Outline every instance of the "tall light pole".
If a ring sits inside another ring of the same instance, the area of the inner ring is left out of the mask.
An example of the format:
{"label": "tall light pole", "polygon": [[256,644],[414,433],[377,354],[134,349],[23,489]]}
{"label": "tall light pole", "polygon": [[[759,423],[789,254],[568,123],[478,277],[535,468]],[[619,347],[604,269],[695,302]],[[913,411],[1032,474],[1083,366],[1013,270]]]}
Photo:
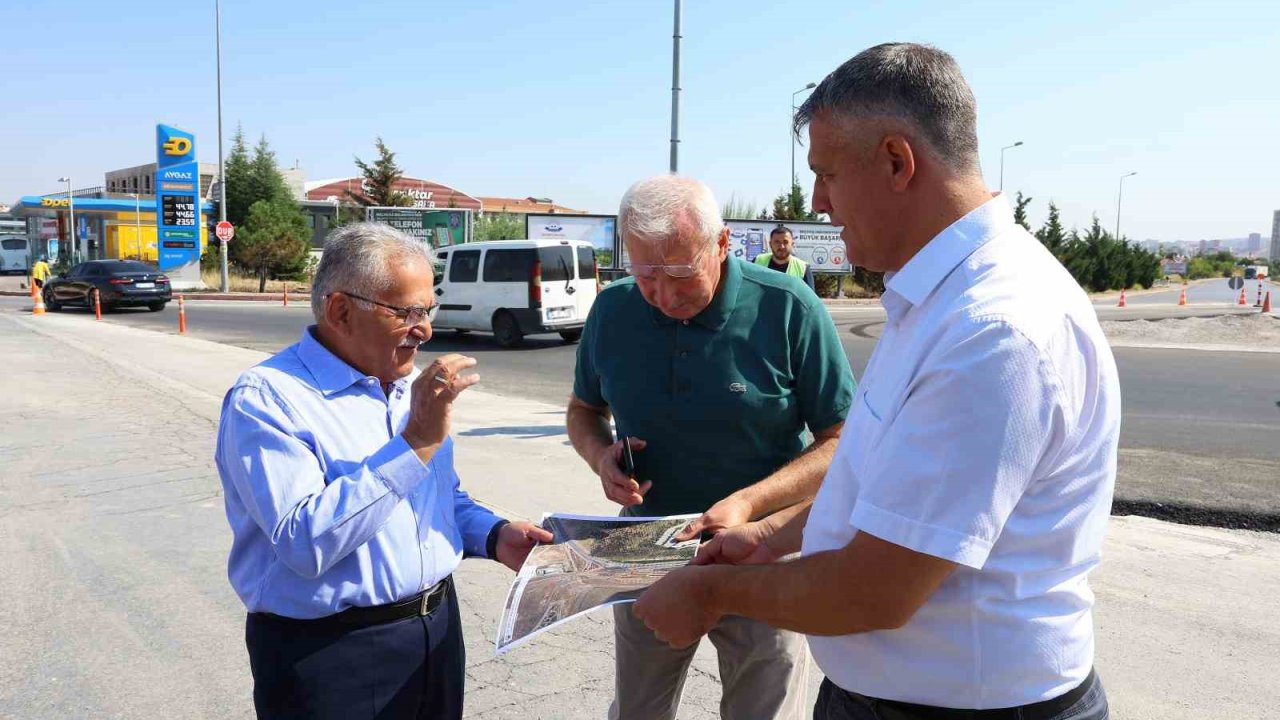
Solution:
{"label": "tall light pole", "polygon": [[[219,204],[219,221],[224,223],[227,219],[226,182],[224,168],[221,89],[220,32],[220,0],[215,0],[215,38],[217,89],[217,111],[219,182],[220,199]],[[219,240],[221,276],[220,290],[224,293],[229,292],[228,247],[226,242]]]}
{"label": "tall light pole", "polygon": [[[788,188],[788,197],[791,191],[797,183],[797,178],[795,168],[795,152],[796,140],[794,132],[794,122],[789,125],[789,137],[791,148],[791,182]],[[791,108],[791,116],[789,119],[794,120],[794,115],[797,108],[795,104],[795,100],[797,95],[812,89],[816,88],[816,83],[809,82],[803,88],[792,93]]]}
{"label": "tall light pole", "polygon": [[135,238],[137,250],[136,255],[136,259],[141,261],[141,238],[140,215],[140,196],[136,193],[129,193],[127,194],[135,200]]}
{"label": "tall light pole", "polygon": [[1115,238],[1118,242],[1120,238],[1120,220],[1123,189],[1123,183],[1125,178],[1133,176],[1137,174],[1137,171],[1133,171],[1121,176],[1119,180],[1119,189],[1117,203],[1117,212]]}
{"label": "tall light pole", "polygon": [[999,191],[1003,192],[1004,156],[1005,151],[1012,148],[1018,147],[1023,145],[1023,141],[1018,141],[1010,145],[1001,148]]}
{"label": "tall light pole", "polygon": [[72,178],[68,176],[58,178],[59,182],[65,182],[67,186],[67,192],[69,216],[69,228],[68,232],[69,244],[69,250],[71,263],[75,265],[77,252],[76,249],[77,242],[74,211],[74,204],[72,192]]}
{"label": "tall light pole", "polygon": [[680,94],[680,62],[681,22],[682,0],[674,1],[673,59],[672,103],[671,118],[671,141],[669,171],[674,175],[678,170],[679,118]]}

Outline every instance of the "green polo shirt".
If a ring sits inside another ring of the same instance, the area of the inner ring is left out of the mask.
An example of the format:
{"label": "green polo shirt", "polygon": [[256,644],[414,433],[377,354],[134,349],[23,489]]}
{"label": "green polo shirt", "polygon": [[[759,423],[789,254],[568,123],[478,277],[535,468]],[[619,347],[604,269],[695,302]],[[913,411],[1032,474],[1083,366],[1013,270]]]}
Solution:
{"label": "green polo shirt", "polygon": [[796,278],[732,258],[725,262],[721,287],[710,305],[690,321],[672,320],[646,302],[632,277],[612,283],[595,299],[578,348],[574,394],[588,405],[611,408],[619,435],[645,439],[649,445],[635,455],[638,479],[654,481],[642,505],[628,509],[633,516],[699,513],[735,491],[764,479],[802,452],[804,429],[820,431],[845,421],[856,385],[833,322],[818,297]]}

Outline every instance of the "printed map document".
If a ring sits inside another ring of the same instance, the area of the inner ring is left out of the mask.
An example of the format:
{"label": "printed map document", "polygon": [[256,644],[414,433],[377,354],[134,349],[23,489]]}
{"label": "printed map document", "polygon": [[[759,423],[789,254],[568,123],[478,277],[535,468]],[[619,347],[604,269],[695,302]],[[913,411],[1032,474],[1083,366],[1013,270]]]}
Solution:
{"label": "printed map document", "polygon": [[675,536],[699,516],[695,514],[664,517],[628,517],[549,514],[543,518],[542,526],[554,534],[554,543],[534,547],[513,582],[498,628],[495,654],[500,655],[546,630],[600,607],[633,601],[649,586],[671,570],[688,564],[697,553],[699,538],[677,543]]}

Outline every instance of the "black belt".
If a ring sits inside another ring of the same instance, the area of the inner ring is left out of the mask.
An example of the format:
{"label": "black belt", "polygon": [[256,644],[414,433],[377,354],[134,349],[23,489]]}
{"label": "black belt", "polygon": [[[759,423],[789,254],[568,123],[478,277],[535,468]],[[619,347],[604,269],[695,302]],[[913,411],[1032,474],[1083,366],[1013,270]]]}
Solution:
{"label": "black belt", "polygon": [[298,619],[267,613],[254,614],[276,622],[301,625],[316,629],[338,629],[347,630],[388,623],[412,617],[426,616],[434,612],[442,603],[446,597],[452,584],[450,576],[424,591],[410,598],[393,603],[367,607],[351,607],[335,614],[313,619]]}
{"label": "black belt", "polygon": [[1096,673],[1092,668],[1089,674],[1077,687],[1058,697],[1026,705],[1009,708],[981,710],[956,709],[871,698],[877,706],[895,709],[914,720],[1048,720],[1059,715],[1075,704],[1089,691],[1096,681]]}

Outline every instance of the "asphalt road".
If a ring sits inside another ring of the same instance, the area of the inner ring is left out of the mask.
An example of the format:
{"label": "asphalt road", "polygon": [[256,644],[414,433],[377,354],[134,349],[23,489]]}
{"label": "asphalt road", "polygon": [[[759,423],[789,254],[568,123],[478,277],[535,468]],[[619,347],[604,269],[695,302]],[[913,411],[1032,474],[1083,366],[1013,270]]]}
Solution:
{"label": "asphalt road", "polygon": [[[1124,408],[1117,499],[1140,512],[1177,520],[1200,508],[1214,511],[1195,514],[1204,524],[1280,528],[1280,354],[1117,348],[1115,354],[1121,378]],[[570,393],[576,345],[563,343],[556,335],[529,338],[522,349],[504,351],[485,333],[461,335],[446,331],[432,338],[418,358],[423,366],[439,353],[460,352],[477,358],[484,388],[492,392],[562,404]],[[296,302],[285,308],[276,303],[195,301],[187,302],[188,333],[195,337],[272,353],[296,341],[311,319],[308,305]],[[855,376],[862,374],[885,318],[878,305],[846,305],[831,310]],[[1244,311],[1224,305],[1177,308],[1175,287],[1172,302],[1157,308],[1162,293],[1149,294],[1157,300],[1124,310],[1098,307],[1104,318],[1165,317]],[[178,309],[173,304],[161,313],[130,309],[104,316],[104,321],[176,333]],[[27,301],[16,298],[0,298],[1,306],[22,307]],[[1197,296],[1216,292],[1210,283],[1192,286]],[[92,312],[70,310],[83,315],[91,323]]]}

